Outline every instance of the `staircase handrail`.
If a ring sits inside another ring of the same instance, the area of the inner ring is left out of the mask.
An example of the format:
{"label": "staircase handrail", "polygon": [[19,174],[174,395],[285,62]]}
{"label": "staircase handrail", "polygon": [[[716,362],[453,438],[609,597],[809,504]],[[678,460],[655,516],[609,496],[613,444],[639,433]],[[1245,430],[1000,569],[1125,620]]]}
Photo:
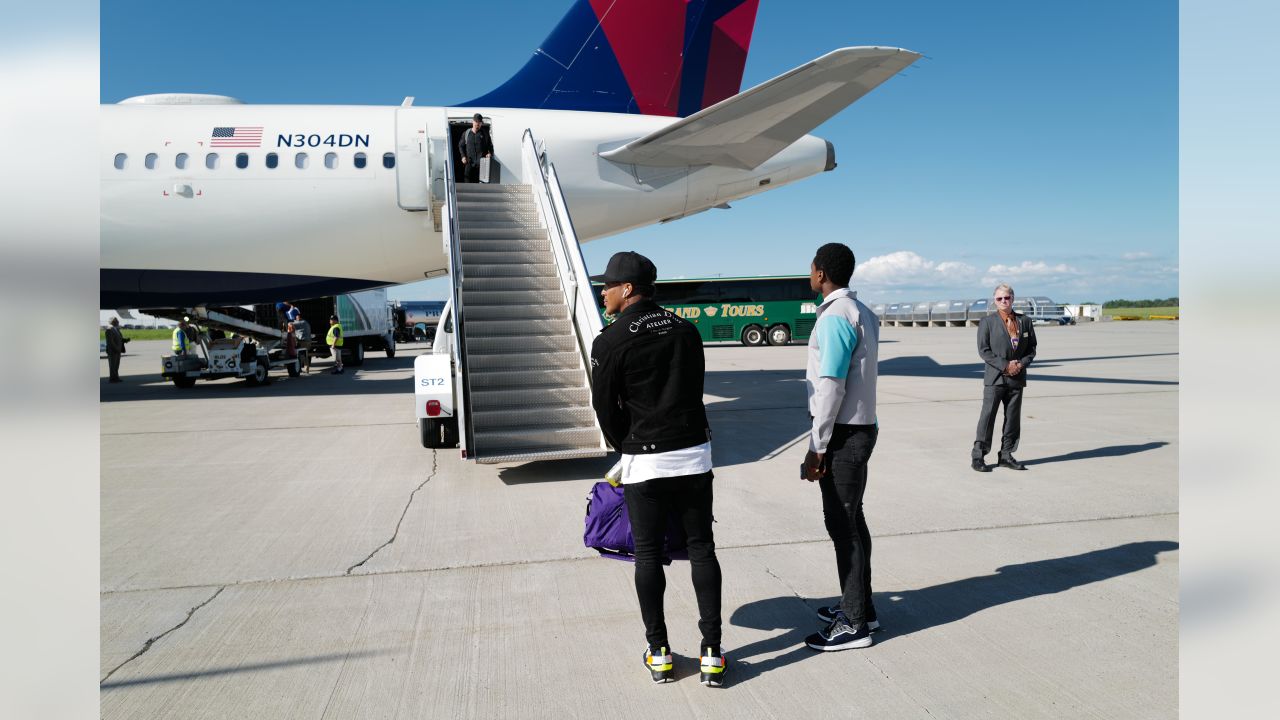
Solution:
{"label": "staircase handrail", "polygon": [[451,286],[451,310],[453,317],[453,333],[451,352],[455,368],[455,395],[458,400],[455,414],[458,424],[459,448],[464,458],[468,456],[468,449],[475,445],[470,419],[471,413],[471,398],[469,386],[468,357],[466,347],[465,320],[465,309],[462,300],[462,287],[465,275],[461,254],[455,179],[451,162],[446,159],[441,163],[444,167],[445,200],[443,204],[442,241],[450,264],[449,271]]}
{"label": "staircase handrail", "polygon": [[578,347],[586,368],[590,367],[589,344],[603,327],[599,309],[595,302],[581,249],[553,165],[545,162],[545,155],[537,152],[537,144],[530,129],[525,129],[522,140],[522,158],[526,177],[541,210],[551,237],[553,254],[560,269],[559,275],[566,303],[570,307],[574,324],[577,330]]}

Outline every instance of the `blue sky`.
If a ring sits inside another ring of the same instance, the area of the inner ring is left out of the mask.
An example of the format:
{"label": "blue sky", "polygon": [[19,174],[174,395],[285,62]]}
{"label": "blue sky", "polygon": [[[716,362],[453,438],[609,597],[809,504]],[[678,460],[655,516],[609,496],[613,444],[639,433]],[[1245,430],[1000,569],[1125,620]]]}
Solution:
{"label": "blue sky", "polygon": [[[755,85],[839,46],[894,45],[925,53],[924,59],[813,132],[836,145],[839,169],[698,216],[589,243],[583,249],[590,268],[602,267],[611,253],[632,248],[652,257],[663,277],[805,273],[815,247],[838,240],[852,246],[860,264],[853,284],[870,301],[890,301],[987,295],[995,281],[1010,281],[1021,295],[1046,295],[1065,302],[1178,295],[1177,3],[1161,0],[1043,2],[924,0],[908,3],[812,0],[804,4],[762,0],[742,86]],[[115,0],[101,7],[101,100],[110,103],[135,94],[179,91],[230,94],[250,102],[396,105],[409,94],[421,105],[463,102],[499,84],[519,68],[568,8],[569,0],[524,1],[489,0],[484,3],[229,1],[210,6],[137,0]],[[393,298],[441,298],[446,290],[438,281],[392,289]]]}

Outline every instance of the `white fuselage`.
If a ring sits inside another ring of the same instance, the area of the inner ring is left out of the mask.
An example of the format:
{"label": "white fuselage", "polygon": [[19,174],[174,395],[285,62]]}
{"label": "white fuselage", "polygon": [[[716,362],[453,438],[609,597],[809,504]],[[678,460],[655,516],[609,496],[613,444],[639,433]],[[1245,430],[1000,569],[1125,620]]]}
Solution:
{"label": "white fuselage", "polygon": [[[173,284],[198,272],[233,278],[262,277],[266,294],[279,299],[298,297],[288,278],[343,280],[343,290],[416,281],[448,269],[429,204],[414,188],[431,188],[430,200],[442,200],[442,164],[453,144],[447,127],[481,112],[489,123],[502,183],[526,183],[519,144],[528,128],[556,167],[579,240],[585,241],[696,212],[824,171],[829,156],[826,142],[807,135],[752,171],[719,167],[649,168],[614,164],[598,154],[662,128],[676,118],[584,112],[486,108],[332,106],[119,104],[102,106],[101,260],[104,306],[168,306],[181,295]],[[215,138],[213,128],[261,127],[261,142]],[[128,287],[108,291],[108,276]],[[356,167],[356,153],[364,154],[365,167]],[[394,167],[384,167],[384,156],[395,157]],[[177,167],[178,155],[186,155],[185,168]],[[274,153],[277,167],[268,167],[268,155]]]}

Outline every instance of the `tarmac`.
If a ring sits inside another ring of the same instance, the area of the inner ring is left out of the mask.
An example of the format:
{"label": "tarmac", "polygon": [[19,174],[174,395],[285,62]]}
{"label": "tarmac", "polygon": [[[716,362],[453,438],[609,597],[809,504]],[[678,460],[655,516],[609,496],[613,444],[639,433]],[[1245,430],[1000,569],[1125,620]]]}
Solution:
{"label": "tarmac", "polygon": [[101,384],[101,717],[304,718],[1167,718],[1178,714],[1178,329],[1176,323],[1144,322],[1037,328],[1040,348],[1025,396],[1020,458],[1030,469],[974,473],[968,464],[982,389],[973,328],[882,328],[877,442],[864,509],[874,538],[873,583],[881,630],[871,648],[823,654],[803,648],[803,637],[820,627],[813,611],[838,595],[834,556],[823,525],[818,487],[798,479],[808,421],[803,388],[804,347],[707,346],[706,402],[714,434],[717,551],[723,570],[724,644],[730,667],[728,687],[713,690],[698,684],[696,610],[686,562],[668,567],[666,611],[679,680],[653,686],[639,660],[645,642],[629,564],[599,557],[581,543],[586,495],[613,459],[482,466],[420,447],[412,406],[412,359],[425,348],[405,345],[393,360],[371,352],[364,366],[335,377],[321,360],[302,378],[279,375],[265,388],[225,379],[178,390],[157,375],[164,342],[132,342],[122,364],[123,384]]}

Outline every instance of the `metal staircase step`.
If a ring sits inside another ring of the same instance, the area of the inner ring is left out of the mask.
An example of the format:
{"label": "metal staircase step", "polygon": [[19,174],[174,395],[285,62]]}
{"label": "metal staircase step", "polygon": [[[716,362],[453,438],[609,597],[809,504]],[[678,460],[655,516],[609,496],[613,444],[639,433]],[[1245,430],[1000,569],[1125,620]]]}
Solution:
{"label": "metal staircase step", "polygon": [[474,227],[468,226],[460,230],[461,245],[465,250],[481,245],[488,244],[505,243],[497,249],[513,246],[550,250],[550,245],[547,233],[541,226],[535,227]]}
{"label": "metal staircase step", "polygon": [[473,389],[522,388],[572,388],[582,384],[584,379],[582,369],[577,367],[553,369],[547,368],[532,368],[508,370],[487,369],[481,372],[472,366],[471,373],[471,385]]}
{"label": "metal staircase step", "polygon": [[467,207],[461,204],[458,209],[460,227],[466,227],[470,225],[480,223],[505,222],[513,222],[540,223],[537,211],[531,208],[527,210],[494,210],[481,207]]}
{"label": "metal staircase step", "polygon": [[560,352],[556,351],[530,352],[523,347],[517,352],[509,352],[486,354],[472,353],[467,357],[472,372],[477,372],[531,369],[580,368],[580,354],[575,351]]}
{"label": "metal staircase step", "polygon": [[487,430],[475,429],[474,434],[476,454],[482,456],[487,453],[505,454],[518,452],[522,450],[541,450],[547,447],[586,448],[599,447],[599,436],[594,426],[561,428],[537,426],[529,427],[509,426]]}
{"label": "metal staircase step", "polygon": [[468,270],[464,269],[464,277],[462,287],[464,294],[464,308],[465,304],[466,293],[475,292],[497,292],[509,295],[512,291],[559,291],[561,286],[558,278],[545,276],[531,277],[510,276],[506,277],[477,277],[471,274]]}
{"label": "metal staircase step", "polygon": [[532,321],[503,319],[475,319],[465,314],[464,307],[465,328],[468,343],[476,339],[495,337],[514,337],[538,335],[556,335],[569,336],[573,331],[572,325],[567,317],[545,320],[536,320]]}
{"label": "metal staircase step", "polygon": [[588,405],[590,400],[589,391],[586,387],[570,387],[566,388],[474,388],[471,393],[471,399],[473,412],[479,412],[501,408],[524,407],[542,407],[558,405]]}
{"label": "metal staircase step", "polygon": [[580,458],[601,457],[606,455],[607,451],[597,446],[591,448],[575,447],[545,448],[535,451],[530,451],[479,455],[474,457],[476,464],[493,464],[511,462],[527,462],[547,460],[560,460]]}
{"label": "metal staircase step", "polygon": [[458,196],[507,194],[512,195],[531,195],[531,186],[527,184],[461,183],[454,185]]}
{"label": "metal staircase step", "polygon": [[463,295],[463,303],[469,315],[475,308],[493,306],[510,307],[513,301],[525,302],[531,305],[553,304],[564,308],[564,296],[557,282],[555,289],[551,290],[522,290],[517,298],[507,291],[464,290]]}
{"label": "metal staircase step", "polygon": [[487,354],[499,354],[510,353],[516,348],[525,352],[574,352],[577,348],[575,336],[569,335],[538,334],[523,336],[504,336],[472,337],[467,340],[468,353]]}
{"label": "metal staircase step", "polygon": [[556,278],[556,270],[554,263],[537,263],[521,265],[517,264],[478,264],[472,265],[464,263],[464,278],[535,277],[545,277]]}
{"label": "metal staircase step", "polygon": [[567,318],[567,311],[561,295],[561,302],[548,304],[531,304],[521,303],[506,305],[465,305],[465,316],[468,322],[482,320],[503,320],[546,321]]}
{"label": "metal staircase step", "polygon": [[472,250],[464,245],[462,252],[462,260],[465,268],[471,268],[480,265],[492,265],[515,264],[523,266],[535,265],[540,263],[546,264],[554,258],[549,257],[547,251],[520,250],[516,251],[500,251]]}
{"label": "metal staircase step", "polygon": [[474,427],[488,429],[513,426],[522,427],[529,427],[546,425],[552,427],[595,427],[595,414],[590,406],[563,405],[554,407],[520,408],[508,408],[472,413]]}

